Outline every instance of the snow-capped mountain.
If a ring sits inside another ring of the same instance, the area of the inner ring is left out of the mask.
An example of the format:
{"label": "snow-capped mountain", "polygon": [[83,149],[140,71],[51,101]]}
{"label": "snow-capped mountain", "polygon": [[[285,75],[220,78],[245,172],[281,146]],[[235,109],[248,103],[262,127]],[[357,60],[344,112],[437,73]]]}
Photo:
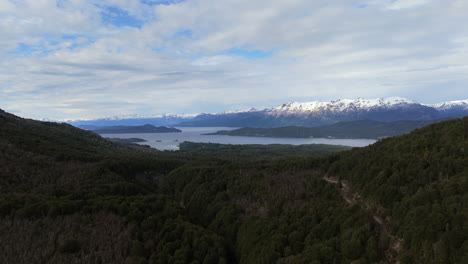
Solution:
{"label": "snow-capped mountain", "polygon": [[434,105],[424,105],[409,99],[398,97],[390,97],[388,98],[367,99],[359,98],[354,100],[348,99],[343,99],[325,102],[321,101],[303,102],[289,102],[273,108],[268,108],[260,110],[252,109],[248,111],[244,111],[226,112],[214,114],[202,114],[197,116],[191,120],[182,124],[184,126],[203,126],[258,127],[299,126],[317,126],[335,123],[341,121],[348,121],[368,119],[372,120],[381,121],[412,120],[431,120],[450,117],[459,117],[468,115],[468,109],[464,108],[466,101],[458,101],[442,103]]}
{"label": "snow-capped mountain", "polygon": [[414,104],[418,104],[417,102],[405,98],[395,97],[388,98],[368,99],[359,98],[355,100],[345,99],[340,99],[333,101],[327,102],[317,101],[301,103],[299,102],[291,102],[287,103],[275,108],[275,109],[283,111],[317,111],[326,108],[335,111],[343,111],[354,110],[358,108],[365,109],[369,109],[377,107],[390,108],[399,107]]}
{"label": "snow-capped mountain", "polygon": [[460,117],[468,115],[468,99],[466,100],[461,100],[445,102],[429,105],[427,106],[431,107],[437,111],[440,118],[453,117]]}
{"label": "snow-capped mountain", "polygon": [[289,102],[276,107],[261,109],[251,108],[246,110],[228,111],[217,113],[189,114],[180,115],[176,114],[169,114],[146,117],[116,117],[92,120],[69,121],[73,125],[82,127],[97,126],[128,125],[142,125],[147,124],[171,126],[230,127],[268,127],[291,126],[317,126],[330,124],[342,121],[362,120],[366,119],[380,121],[415,120],[432,120],[453,117],[460,117],[468,115],[468,100],[453,101],[429,105],[425,105],[409,99],[398,97],[391,97],[387,98],[365,99],[341,99],[333,101]]}
{"label": "snow-capped mountain", "polygon": [[430,105],[427,105],[439,111],[450,111],[455,109],[462,110],[467,110],[468,108],[468,99],[466,100],[461,100],[444,102]]}
{"label": "snow-capped mountain", "polygon": [[289,115],[313,113],[323,113],[325,112],[337,114],[343,114],[361,111],[369,111],[378,109],[385,110],[414,107],[420,105],[416,102],[405,98],[395,97],[388,98],[368,99],[359,98],[355,100],[345,99],[327,102],[317,101],[301,103],[299,102],[290,102],[275,108],[271,111],[272,113]]}
{"label": "snow-capped mountain", "polygon": [[170,126],[191,120],[200,114],[179,114],[167,113],[169,114],[148,116],[131,115],[115,116],[111,117],[92,120],[70,120],[66,121],[66,122],[75,126],[80,127],[86,129],[93,129],[97,127],[106,126],[114,126],[118,125],[135,126],[140,125],[151,124],[161,126]]}

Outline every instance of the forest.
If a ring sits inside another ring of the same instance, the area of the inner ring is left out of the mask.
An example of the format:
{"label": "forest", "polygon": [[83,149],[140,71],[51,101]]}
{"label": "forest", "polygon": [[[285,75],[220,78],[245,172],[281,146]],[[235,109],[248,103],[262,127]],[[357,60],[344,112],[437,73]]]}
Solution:
{"label": "forest", "polygon": [[239,146],[212,144],[182,143],[180,151],[160,151],[142,146],[109,141],[92,132],[79,129],[69,125],[23,119],[0,110],[0,257],[4,263],[256,263],[468,263],[468,169],[465,151],[468,146],[468,117],[430,125],[406,135],[383,139],[368,147],[352,149],[338,146]]}

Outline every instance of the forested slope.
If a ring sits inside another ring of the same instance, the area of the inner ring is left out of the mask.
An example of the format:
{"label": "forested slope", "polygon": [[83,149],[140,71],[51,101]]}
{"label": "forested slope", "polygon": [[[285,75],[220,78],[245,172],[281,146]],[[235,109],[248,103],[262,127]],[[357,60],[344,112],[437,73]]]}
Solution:
{"label": "forested slope", "polygon": [[[450,121],[418,130],[406,136],[383,140],[369,147],[342,152],[325,157],[311,157],[308,149],[292,148],[280,157],[274,155],[278,146],[262,155],[258,147],[249,150],[251,154],[236,155],[243,152],[242,147],[211,146],[202,153],[195,150],[178,152],[161,152],[143,147],[118,144],[107,141],[95,134],[77,129],[67,125],[26,120],[0,111],[0,242],[0,257],[3,263],[333,263],[384,263],[390,260],[379,248],[380,226],[372,217],[377,214],[388,219],[390,239],[403,238],[403,249],[398,251],[396,256],[403,263],[461,263],[465,262],[467,202],[466,139],[467,119]],[[360,194],[360,203],[351,206],[340,197],[339,187],[322,180],[325,175],[339,177],[348,183],[352,191]]]}
{"label": "forested slope", "polygon": [[[373,242],[369,247],[356,253],[347,242],[349,236],[359,236],[362,242],[374,239],[372,225],[365,213],[353,208],[348,208],[335,193],[335,188],[324,183],[312,171],[301,168],[309,163],[309,158],[291,158],[287,160],[273,160],[269,157],[252,159],[248,156],[234,159],[215,153],[198,157],[197,153],[163,153],[142,147],[121,145],[107,141],[96,135],[64,124],[47,123],[24,119],[2,112],[0,116],[0,189],[0,241],[4,242],[0,252],[3,263],[251,263],[270,263],[277,260],[309,263],[313,260],[330,263],[337,263],[356,258],[378,259]],[[290,153],[297,156],[302,153]]]}
{"label": "forested slope", "polygon": [[285,127],[263,128],[257,128],[247,127],[231,130],[218,131],[207,135],[249,136],[260,137],[275,137],[298,138],[307,138],[311,137],[320,138],[368,138],[377,139],[392,136],[402,135],[410,132],[415,129],[437,122],[442,120],[403,120],[387,122],[383,122],[372,120],[358,120],[356,121],[340,122],[330,125],[314,127],[293,126]]}
{"label": "forested slope", "polygon": [[466,153],[468,145],[468,117],[431,125],[404,136],[389,138],[365,148],[330,156],[328,174],[337,176],[349,182],[353,190],[378,213],[387,218],[393,234],[402,240],[401,260],[405,263],[468,263],[468,257],[468,159]]}
{"label": "forested slope", "polygon": [[[160,178],[186,162],[167,154],[163,156],[157,151],[142,147],[122,145],[110,142],[93,133],[77,129],[69,125],[34,121],[19,118],[0,111],[0,240],[3,244],[0,248],[0,258],[2,263],[140,263],[151,257],[155,260],[163,254],[161,248],[170,243],[183,243],[185,236],[166,236],[168,230],[175,230],[191,236],[197,244],[192,249],[193,253],[201,252],[203,262],[206,251],[219,252],[221,257],[224,249],[216,235],[190,223],[179,206],[170,199],[155,192]],[[143,229],[144,236],[151,237],[155,241],[152,245],[144,244]],[[212,258],[219,257],[218,253]]]}

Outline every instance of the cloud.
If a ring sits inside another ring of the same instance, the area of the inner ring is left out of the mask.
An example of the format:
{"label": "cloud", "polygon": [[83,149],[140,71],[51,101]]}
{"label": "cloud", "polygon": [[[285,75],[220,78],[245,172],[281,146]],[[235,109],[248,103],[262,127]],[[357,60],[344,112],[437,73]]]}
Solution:
{"label": "cloud", "polygon": [[411,8],[427,4],[431,1],[429,0],[398,0],[393,2],[386,7],[389,9],[400,9]]}
{"label": "cloud", "polygon": [[406,96],[424,103],[432,103],[445,100],[466,99],[466,86],[468,82],[468,33],[462,25],[468,24],[468,3],[460,0],[340,1],[274,0],[266,2],[239,0],[210,1],[206,0],[169,1],[130,0],[26,0],[22,1],[1,1],[0,9],[0,109],[13,110],[26,117],[66,119],[99,117],[138,113],[144,115],[171,112],[208,112],[229,110],[233,107],[272,106],[290,100],[330,100],[346,97]]}
{"label": "cloud", "polygon": [[228,51],[227,53],[237,56],[241,56],[250,59],[259,59],[268,58],[272,56],[273,55],[273,51],[251,50],[236,48],[234,48],[229,50]]}

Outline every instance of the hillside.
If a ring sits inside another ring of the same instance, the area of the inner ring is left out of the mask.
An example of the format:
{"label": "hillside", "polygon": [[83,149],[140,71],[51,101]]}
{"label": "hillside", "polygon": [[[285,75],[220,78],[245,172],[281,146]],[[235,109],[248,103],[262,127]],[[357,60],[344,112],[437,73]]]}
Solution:
{"label": "hillside", "polygon": [[[468,118],[453,120],[424,127],[404,136],[385,139],[370,146],[321,157],[311,157],[299,148],[280,157],[276,155],[259,155],[258,149],[252,149],[250,156],[240,147],[212,146],[203,153],[197,150],[202,145],[192,146],[191,151],[161,152],[135,145],[126,145],[110,142],[91,132],[80,130],[68,125],[25,120],[0,111],[0,234],[2,263],[296,263],[394,263],[397,259],[404,263],[466,263],[467,178],[466,157]],[[341,197],[339,187],[322,179],[326,177],[337,177],[349,187],[347,194],[356,194],[358,203],[350,205]],[[382,236],[382,225],[374,219],[381,216],[388,228],[388,236]],[[381,237],[390,239],[389,244],[381,243]],[[391,249],[399,241],[401,248]]]}
{"label": "hillside", "polygon": [[128,144],[132,144],[137,143],[146,142],[146,140],[139,138],[105,138],[108,140],[114,142]]}
{"label": "hillside", "polygon": [[271,157],[294,156],[322,156],[350,149],[352,147],[335,145],[316,144],[294,145],[279,144],[261,145],[252,144],[244,145],[226,144],[206,143],[182,142],[179,146],[181,152],[186,152],[198,155],[204,154],[215,155],[219,154],[226,157],[230,156],[241,157],[248,157],[252,159],[256,157],[263,157],[267,156]]}
{"label": "hillside", "polygon": [[276,137],[299,138],[308,138],[312,137],[319,138],[366,138],[377,139],[392,136],[400,135],[411,132],[413,130],[427,125],[436,122],[436,120],[418,121],[404,121],[382,122],[370,120],[357,120],[359,121],[341,122],[326,126],[314,127],[298,127],[294,126],[290,127],[266,128],[243,128],[231,130],[218,131],[207,135],[249,136],[260,137]]}
{"label": "hillside", "polygon": [[340,180],[348,182],[350,186],[367,205],[387,220],[393,237],[387,242],[395,246],[400,242],[404,248],[399,250],[402,263],[464,263],[468,261],[468,230],[466,224],[468,220],[468,195],[468,161],[466,153],[468,145],[468,117],[431,125],[404,136],[389,138],[368,147],[328,157],[328,175],[339,176]]}

